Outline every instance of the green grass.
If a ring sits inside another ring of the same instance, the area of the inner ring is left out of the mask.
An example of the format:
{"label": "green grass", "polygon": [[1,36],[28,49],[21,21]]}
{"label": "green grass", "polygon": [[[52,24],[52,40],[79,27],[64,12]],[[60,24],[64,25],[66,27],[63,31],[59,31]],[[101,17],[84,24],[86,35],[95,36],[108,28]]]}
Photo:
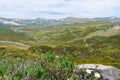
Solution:
{"label": "green grass", "polygon": [[[6,48],[6,51],[0,51],[0,64],[3,66],[0,66],[0,75],[2,79],[7,78],[16,78],[12,80],[18,80],[23,79],[23,75],[25,77],[27,76],[32,79],[35,80],[39,80],[46,77],[46,79],[51,78],[55,78],[57,79],[61,77],[57,77],[61,75],[59,74],[65,74],[63,75],[65,79],[66,79],[71,77],[72,73],[70,73],[70,69],[71,62],[75,65],[79,64],[92,63],[97,64],[101,64],[113,66],[119,68],[120,68],[120,45],[119,47],[120,41],[120,33],[118,32],[117,34],[110,36],[98,36],[101,32],[102,31],[106,32],[113,27],[112,23],[97,22],[95,23],[78,24],[63,26],[55,27],[39,27],[25,28],[23,29],[24,33],[14,32],[11,28],[2,26],[0,26],[0,40],[14,41],[17,42],[26,43],[30,45],[31,45],[31,48],[12,44],[2,43],[0,43],[0,47],[2,47]],[[23,68],[23,69],[19,67],[19,69],[18,66],[24,67]],[[87,39],[86,36],[91,36]],[[58,56],[61,58],[56,58],[56,56]],[[48,67],[52,65],[52,68]],[[52,74],[52,77],[48,76]],[[5,62],[7,64],[2,64]],[[66,67],[61,67],[63,66],[68,66]],[[41,64],[45,64],[46,65],[41,65]],[[71,74],[69,76],[68,72],[69,73]],[[42,75],[43,76],[38,76],[38,75]],[[86,38],[86,42],[84,41]],[[61,80],[63,80],[62,76]],[[55,74],[59,73],[58,74],[58,75]],[[65,69],[66,71],[63,70]]]}
{"label": "green grass", "polygon": [[21,29],[26,32],[26,34],[33,38],[33,39],[37,41],[34,43],[41,45],[56,45],[54,46],[58,45],[56,46],[61,45],[68,45],[73,44],[69,42],[75,42],[77,40],[82,40],[88,35],[91,33],[98,31],[110,29],[108,28],[112,28],[110,27],[114,25],[110,23],[102,23],[102,22],[100,23],[84,24],[76,24],[72,25],[64,26],[57,27],[57,25],[53,27],[43,27],[45,28],[41,27],[29,28]]}
{"label": "green grass", "polygon": [[10,28],[8,27],[0,26],[0,40],[12,41],[19,42],[23,42],[24,43],[28,41],[32,41],[32,39],[28,37],[23,33],[15,32]]}
{"label": "green grass", "polygon": [[[89,63],[101,64],[114,66],[118,68],[120,68],[120,59],[116,59],[102,58],[77,58],[72,55],[73,56],[63,55],[59,55],[59,58],[57,58],[58,54],[54,54],[49,51],[45,52],[46,53],[41,53],[41,54],[37,52],[33,53],[32,53],[28,51],[22,51],[24,50],[17,52],[10,51],[12,52],[6,51],[4,55],[2,54],[1,53],[4,51],[1,51],[0,55],[0,79],[7,80],[7,79],[14,80],[19,80],[27,78],[27,79],[34,80],[41,80],[45,79],[50,80],[48,79],[57,80],[63,80],[72,79],[70,80],[77,79],[81,79],[83,74],[84,76],[85,74],[80,73],[78,74],[72,71],[77,68],[75,66],[75,65]],[[74,60],[71,59],[75,58],[74,59]],[[88,78],[90,78],[89,76]],[[86,77],[85,79],[87,79]]]}

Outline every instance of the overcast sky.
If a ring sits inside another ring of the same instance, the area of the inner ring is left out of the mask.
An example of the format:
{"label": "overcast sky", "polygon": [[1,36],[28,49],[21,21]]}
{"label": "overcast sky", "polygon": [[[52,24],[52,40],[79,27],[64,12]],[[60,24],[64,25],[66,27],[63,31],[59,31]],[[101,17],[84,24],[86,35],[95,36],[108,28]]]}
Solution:
{"label": "overcast sky", "polygon": [[5,17],[22,18],[34,18],[38,17],[51,18],[61,18],[70,16],[73,17],[104,17],[113,16],[120,17],[120,0],[0,0],[0,17]]}

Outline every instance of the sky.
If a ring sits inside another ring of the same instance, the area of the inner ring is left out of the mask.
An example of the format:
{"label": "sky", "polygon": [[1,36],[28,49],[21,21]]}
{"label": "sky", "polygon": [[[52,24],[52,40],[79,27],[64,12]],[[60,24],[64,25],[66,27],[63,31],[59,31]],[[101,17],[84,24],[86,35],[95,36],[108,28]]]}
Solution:
{"label": "sky", "polygon": [[57,18],[74,17],[86,18],[101,17],[112,17],[110,16],[120,17],[120,0],[0,0],[0,17],[18,18]]}

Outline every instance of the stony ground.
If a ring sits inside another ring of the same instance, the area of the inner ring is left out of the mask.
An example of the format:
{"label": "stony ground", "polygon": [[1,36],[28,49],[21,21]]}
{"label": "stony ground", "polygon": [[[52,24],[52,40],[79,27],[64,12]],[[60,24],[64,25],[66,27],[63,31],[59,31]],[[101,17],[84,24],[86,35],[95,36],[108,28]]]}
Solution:
{"label": "stony ground", "polygon": [[[120,69],[114,68],[116,67],[102,65],[100,64],[81,64],[83,65],[78,65],[79,70],[80,69],[84,68],[89,69],[93,69],[94,71],[94,69],[99,71],[102,76],[104,80],[120,80]],[[90,72],[91,71],[87,72],[90,73]]]}

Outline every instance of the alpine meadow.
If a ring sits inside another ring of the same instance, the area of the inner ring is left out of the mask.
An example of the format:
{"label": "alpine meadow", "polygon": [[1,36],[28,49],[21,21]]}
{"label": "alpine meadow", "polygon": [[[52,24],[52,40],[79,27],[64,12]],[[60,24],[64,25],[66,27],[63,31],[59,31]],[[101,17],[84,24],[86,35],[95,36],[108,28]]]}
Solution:
{"label": "alpine meadow", "polygon": [[120,7],[119,0],[100,0],[102,1],[94,0],[50,0],[52,1],[44,0],[38,0],[34,1],[30,0],[23,0],[16,2],[16,0],[11,1],[9,0],[5,0],[9,2],[8,3],[4,1],[0,0],[0,80],[120,80],[120,22],[119,9]]}

